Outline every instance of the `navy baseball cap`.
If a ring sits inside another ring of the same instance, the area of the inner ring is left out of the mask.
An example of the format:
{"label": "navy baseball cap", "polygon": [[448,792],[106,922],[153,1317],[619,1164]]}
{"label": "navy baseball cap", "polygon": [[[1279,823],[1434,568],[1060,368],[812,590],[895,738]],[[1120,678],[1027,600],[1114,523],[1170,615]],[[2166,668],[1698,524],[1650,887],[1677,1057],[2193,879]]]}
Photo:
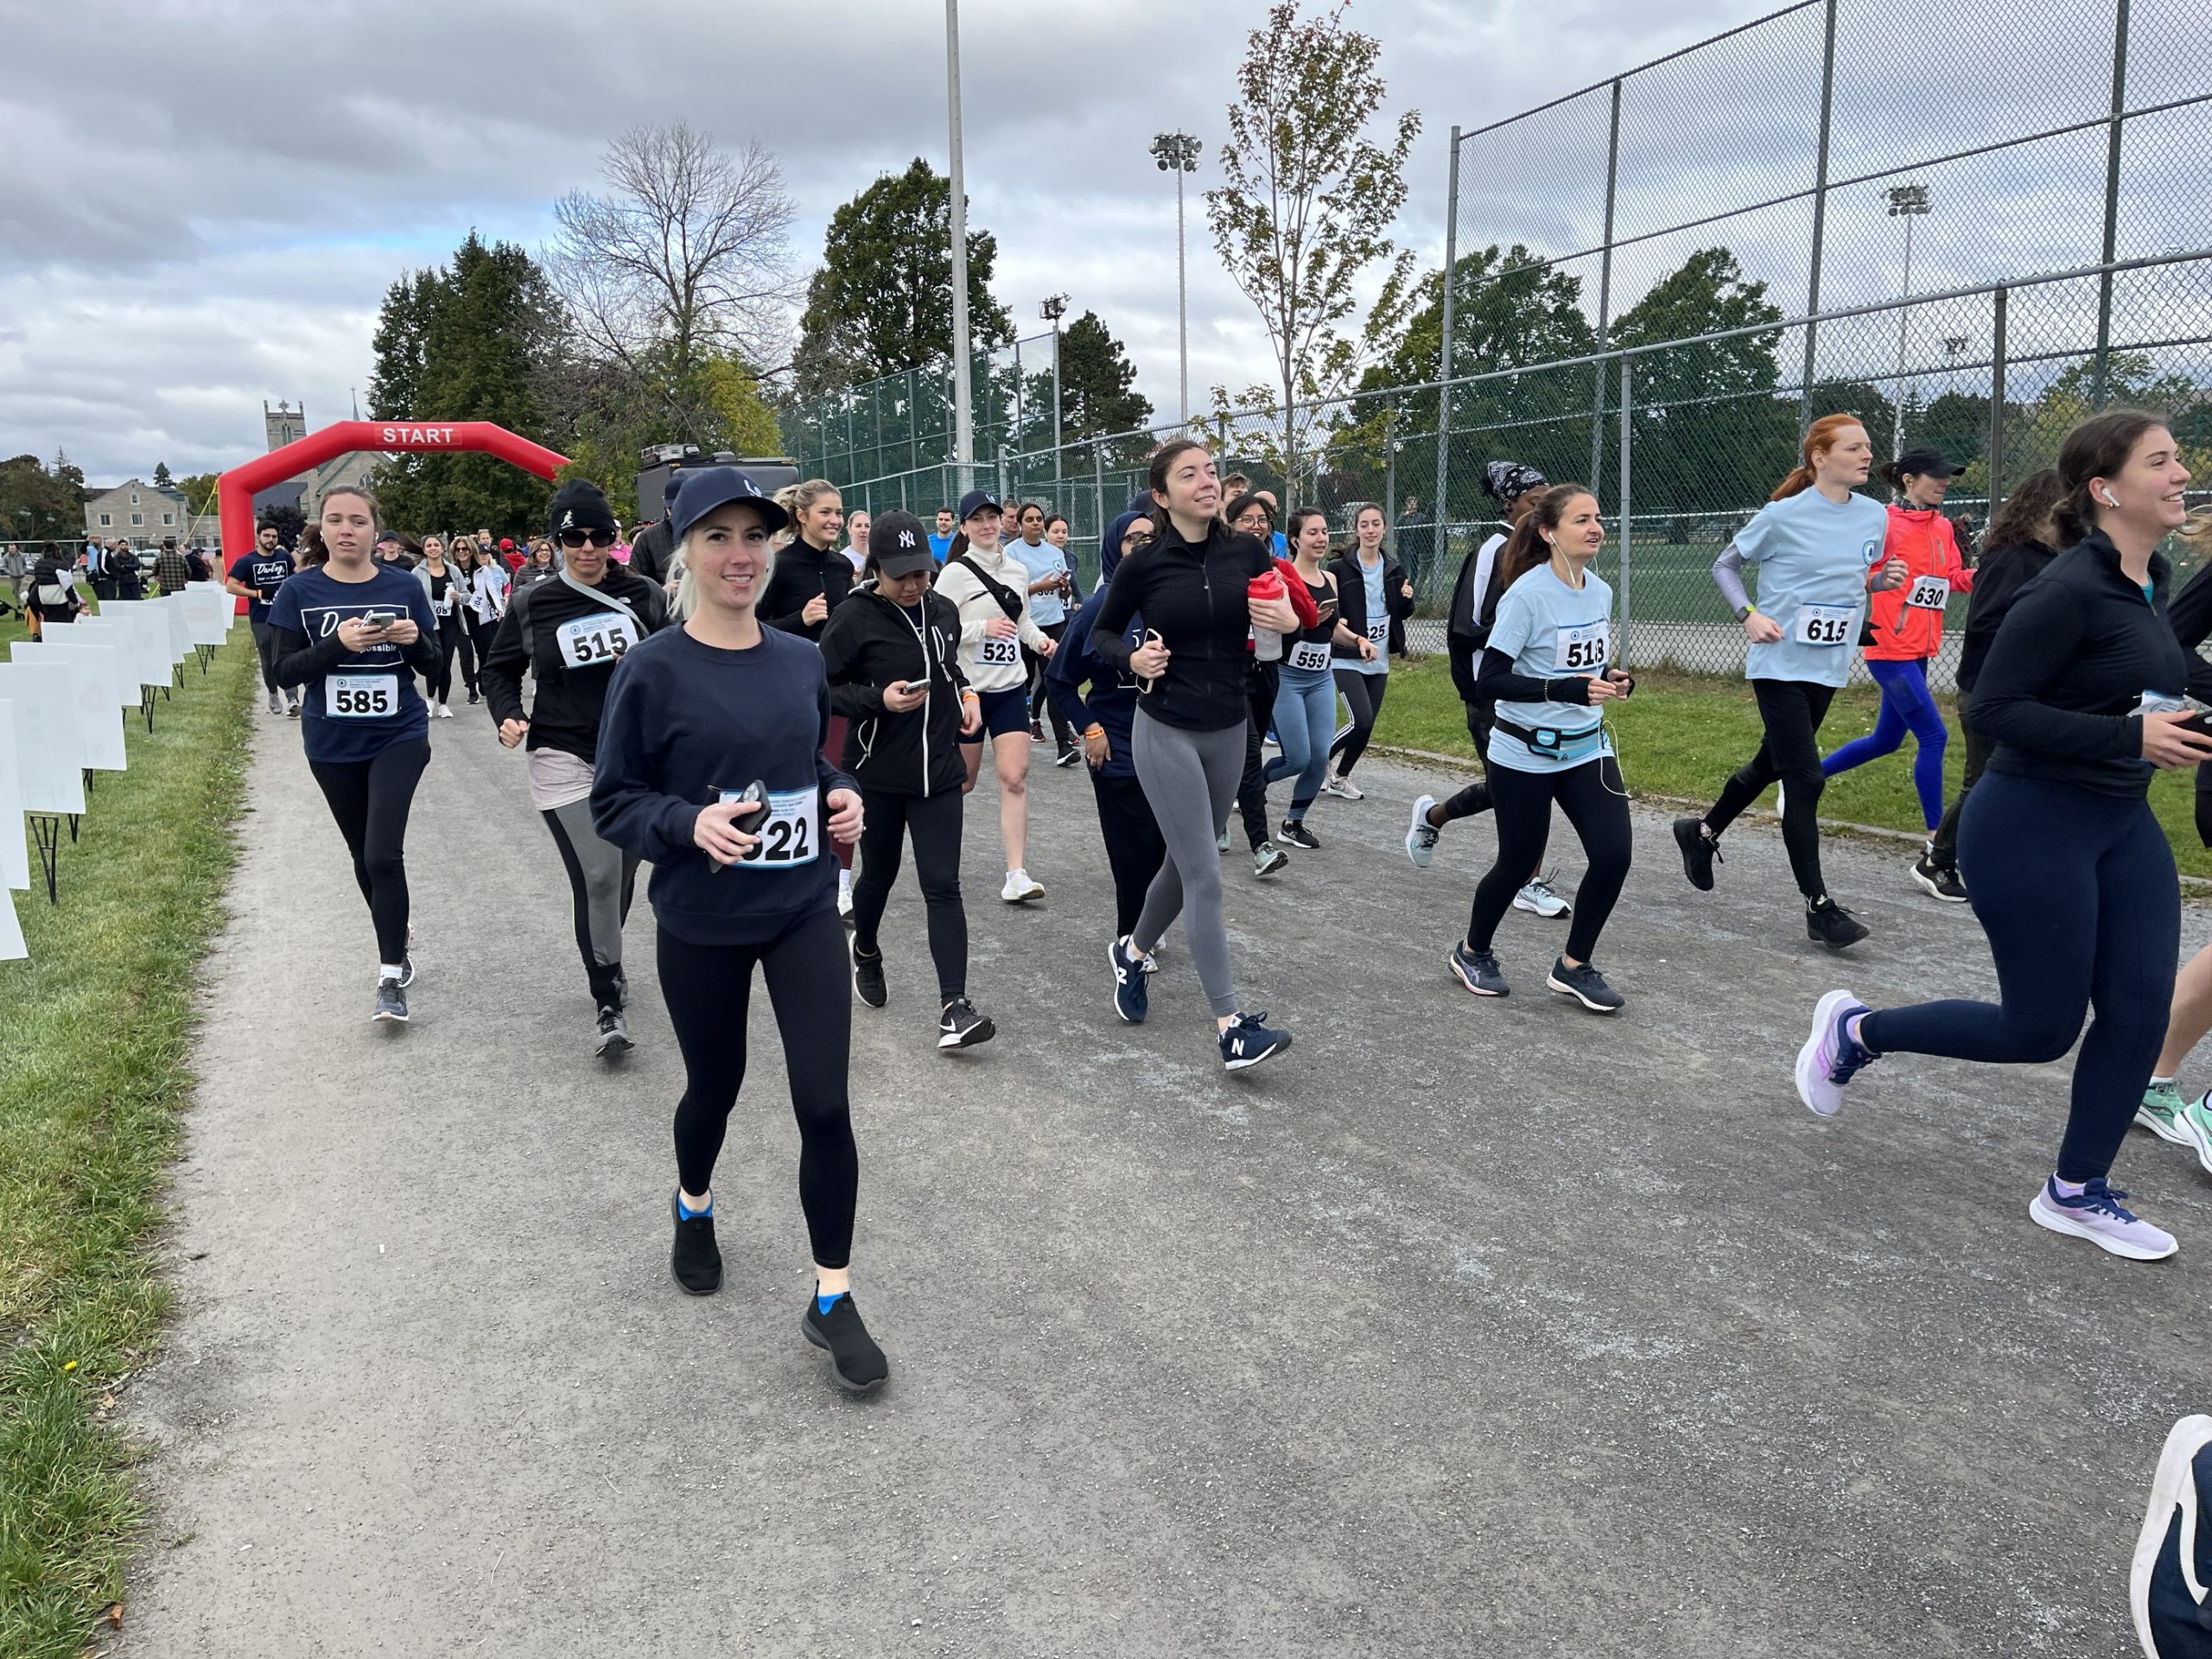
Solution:
{"label": "navy baseball cap", "polygon": [[672,505],[672,528],[675,539],[680,542],[700,519],[720,507],[733,502],[745,502],[760,513],[769,531],[783,529],[790,524],[788,512],[740,469],[725,465],[688,470]]}
{"label": "navy baseball cap", "polygon": [[874,520],[869,532],[869,556],[880,573],[886,577],[899,577],[934,569],[937,563],[923,526],[912,514],[903,511],[891,511]]}
{"label": "navy baseball cap", "polygon": [[1931,448],[1921,448],[1906,452],[1897,460],[1891,470],[1895,477],[1918,475],[1941,479],[1953,477],[1960,469],[1940,453]]}
{"label": "navy baseball cap", "polygon": [[1002,509],[988,491],[978,489],[969,491],[962,498],[956,513],[956,521],[962,524],[979,512],[987,508],[996,512]]}

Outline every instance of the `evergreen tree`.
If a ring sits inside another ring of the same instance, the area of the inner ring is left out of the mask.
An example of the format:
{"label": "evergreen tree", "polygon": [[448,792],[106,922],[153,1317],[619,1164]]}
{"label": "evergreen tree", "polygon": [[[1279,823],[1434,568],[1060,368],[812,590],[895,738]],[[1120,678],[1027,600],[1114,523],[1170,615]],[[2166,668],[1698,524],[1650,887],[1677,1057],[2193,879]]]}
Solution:
{"label": "evergreen tree", "polygon": [[166,461],[157,461],[152,474],[150,481],[154,487],[162,489],[171,488],[174,481]]}
{"label": "evergreen tree", "polygon": [[1134,389],[1136,371],[1126,356],[1126,349],[1095,313],[1088,310],[1064,330],[1058,345],[1062,424],[1069,437],[1141,429],[1153,415],[1153,404]]}

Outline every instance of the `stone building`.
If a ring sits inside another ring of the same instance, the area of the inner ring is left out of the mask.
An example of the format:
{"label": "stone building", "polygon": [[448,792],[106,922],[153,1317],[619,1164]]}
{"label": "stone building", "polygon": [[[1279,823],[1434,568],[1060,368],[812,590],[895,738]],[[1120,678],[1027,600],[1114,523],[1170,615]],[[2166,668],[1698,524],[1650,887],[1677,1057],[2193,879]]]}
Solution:
{"label": "stone building", "polygon": [[106,543],[121,537],[136,547],[157,546],[164,537],[185,537],[191,515],[181,492],[133,478],[88,497],[83,510],[86,537]]}

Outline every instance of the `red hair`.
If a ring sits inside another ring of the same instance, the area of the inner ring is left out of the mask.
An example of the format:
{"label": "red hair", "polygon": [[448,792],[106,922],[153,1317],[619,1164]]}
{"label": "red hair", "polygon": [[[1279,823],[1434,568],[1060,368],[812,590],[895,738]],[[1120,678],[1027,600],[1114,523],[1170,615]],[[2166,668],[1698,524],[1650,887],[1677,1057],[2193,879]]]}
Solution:
{"label": "red hair", "polygon": [[1835,413],[1821,416],[1810,425],[1801,443],[1801,464],[1785,477],[1770,495],[1770,500],[1780,500],[1799,493],[1814,484],[1816,457],[1834,448],[1843,430],[1865,424],[1858,416],[1847,413]]}

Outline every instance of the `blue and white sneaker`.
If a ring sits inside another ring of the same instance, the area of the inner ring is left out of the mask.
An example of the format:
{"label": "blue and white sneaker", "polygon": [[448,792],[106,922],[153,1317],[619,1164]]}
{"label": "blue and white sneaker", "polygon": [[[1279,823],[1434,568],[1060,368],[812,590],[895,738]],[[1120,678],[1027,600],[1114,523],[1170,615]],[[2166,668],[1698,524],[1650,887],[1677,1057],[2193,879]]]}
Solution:
{"label": "blue and white sneaker", "polygon": [[1441,832],[1428,822],[1427,814],[1435,804],[1434,797],[1422,793],[1414,804],[1409,825],[1404,845],[1410,861],[1417,868],[1428,868]]}
{"label": "blue and white sneaker", "polygon": [[1109,962],[1115,976],[1113,1003],[1116,1014],[1125,1023],[1143,1023],[1148,1012],[1148,988],[1146,982],[1147,965],[1135,955],[1128,938],[1116,939],[1109,946]]}
{"label": "blue and white sneaker", "polygon": [[1470,951],[1464,940],[1456,943],[1447,958],[1447,967],[1466,990],[1477,995],[1502,997],[1510,995],[1510,985],[1503,974],[1496,956],[1489,951]]}
{"label": "blue and white sneaker", "polygon": [[1841,1107],[1841,1091],[1859,1069],[1878,1057],[1847,1033],[1849,1020],[1872,1011],[1847,990],[1834,990],[1821,997],[1815,1010],[1810,1037],[1802,1047],[1796,1065],[1796,1089],[1803,1103],[1819,1116],[1833,1116]]}
{"label": "blue and white sneaker", "polygon": [[2212,1581],[2212,1531],[2201,1522],[2204,1491],[2212,1488],[2212,1417],[2196,1414],[2178,1421],[2167,1435],[2157,1467],[2146,1516],[2135,1548],[2130,1574],[2130,1609],[2143,1652],[2152,1659],[2212,1659],[2212,1604],[2206,1589]]}
{"label": "blue and white sneaker", "polygon": [[2123,1205],[2127,1194],[2101,1177],[2087,1181],[2081,1194],[2069,1196],[2058,1191],[2055,1176],[2048,1179],[2029,1207],[2031,1219],[2049,1230],[2088,1240],[2108,1252],[2129,1260],[2162,1260],[2177,1253],[2177,1243],[2171,1235],[2135,1215]]}
{"label": "blue and white sneaker", "polygon": [[1230,1071],[1251,1068],[1291,1047],[1293,1039],[1291,1033],[1266,1027],[1267,1011],[1239,1014],[1218,1033],[1218,1045],[1224,1065]]}

